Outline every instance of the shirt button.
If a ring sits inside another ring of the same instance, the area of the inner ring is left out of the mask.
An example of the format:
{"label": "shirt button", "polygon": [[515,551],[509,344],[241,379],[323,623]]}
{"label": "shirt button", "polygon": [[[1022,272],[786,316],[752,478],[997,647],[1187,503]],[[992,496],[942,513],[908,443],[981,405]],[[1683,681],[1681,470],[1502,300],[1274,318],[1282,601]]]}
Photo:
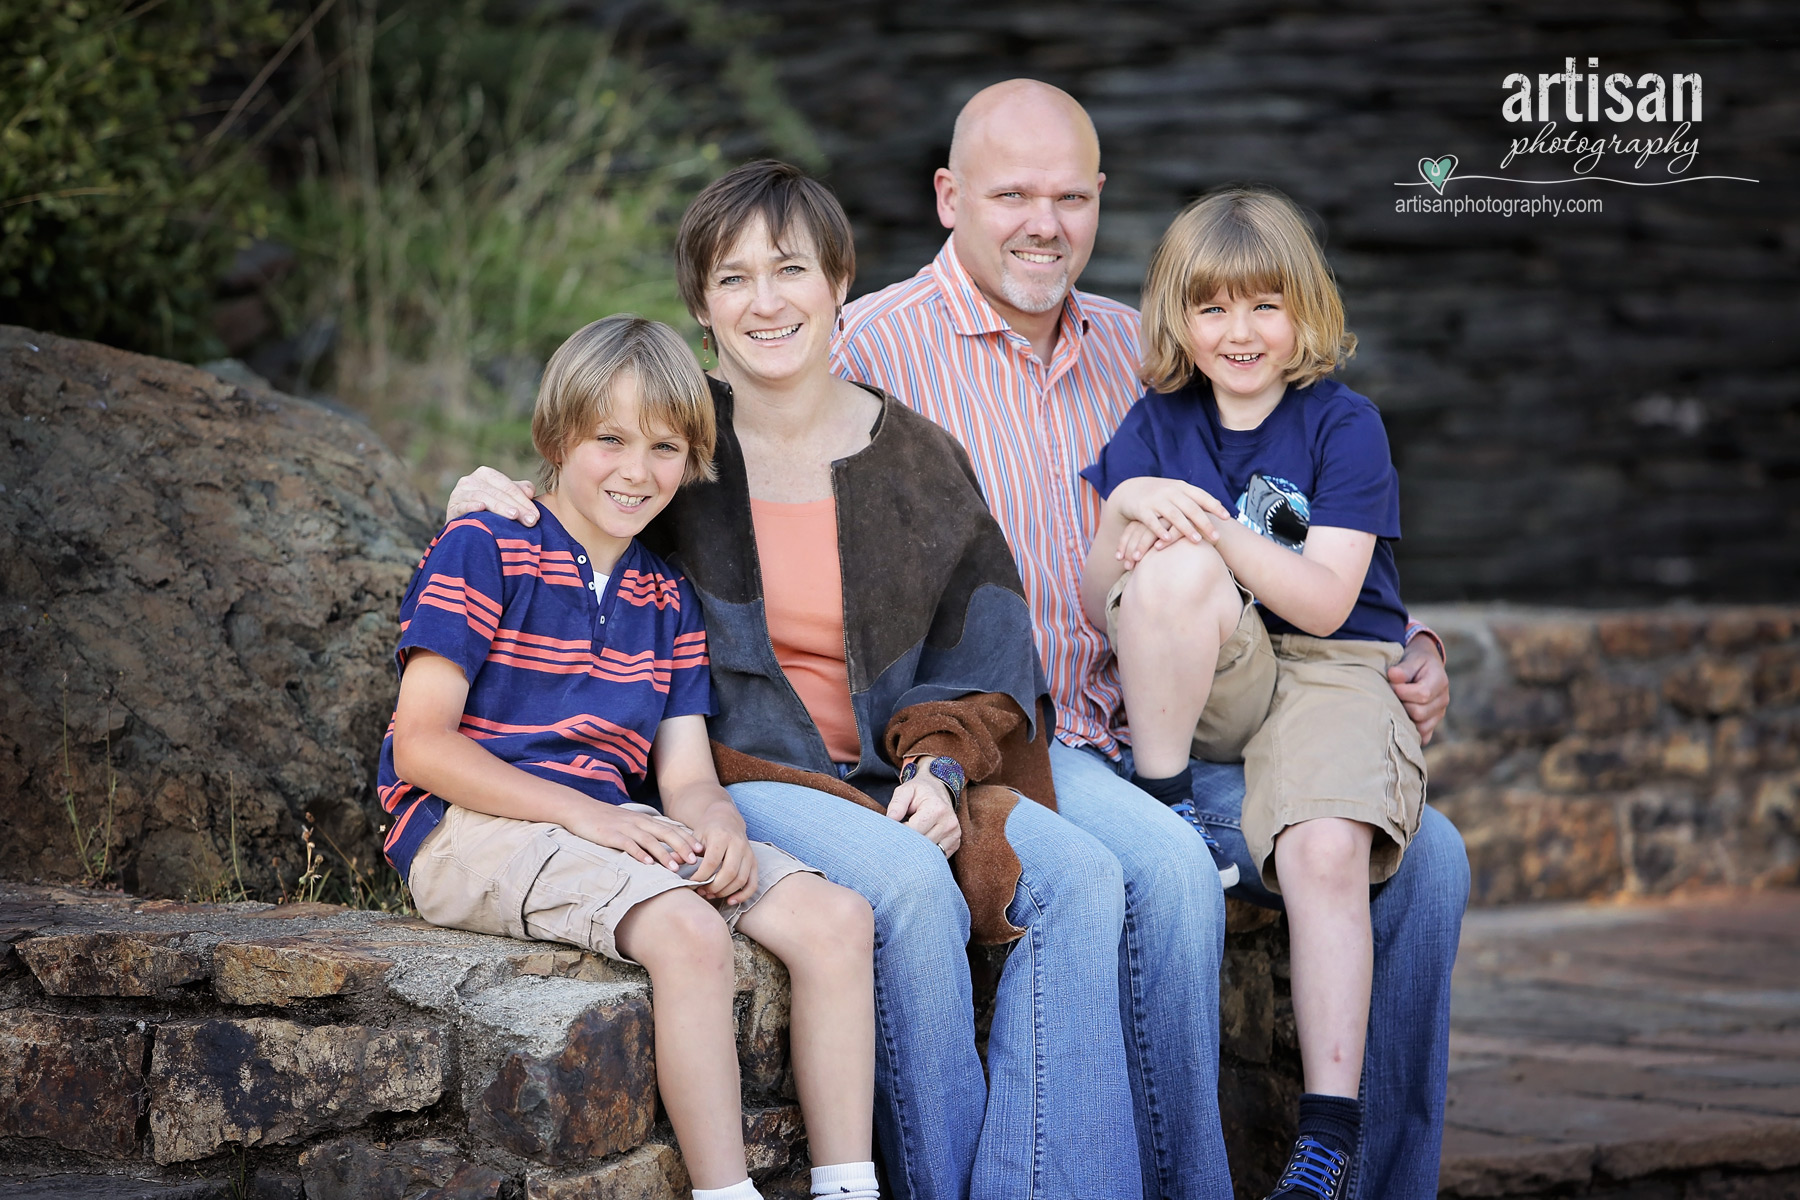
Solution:
{"label": "shirt button", "polygon": [[596,590],[596,585],[595,581],[588,581],[586,585],[589,590]]}
{"label": "shirt button", "polygon": [[603,614],[599,619],[599,623],[604,624],[606,623],[606,618]]}
{"label": "shirt button", "polygon": [[585,556],[577,556],[577,562],[581,564],[586,564],[588,560],[587,560]]}

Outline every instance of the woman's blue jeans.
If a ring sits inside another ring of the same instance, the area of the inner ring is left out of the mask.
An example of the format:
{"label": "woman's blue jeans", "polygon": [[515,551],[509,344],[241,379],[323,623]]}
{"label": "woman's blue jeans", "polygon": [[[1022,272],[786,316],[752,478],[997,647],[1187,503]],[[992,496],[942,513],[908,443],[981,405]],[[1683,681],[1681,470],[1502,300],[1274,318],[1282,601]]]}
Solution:
{"label": "woman's blue jeans", "polygon": [[[893,1195],[904,1200],[1112,1200],[1141,1190],[1126,1049],[1118,1024],[1121,938],[1128,890],[1117,859],[1100,841],[1035,802],[1021,801],[1008,819],[1007,834],[1024,868],[1008,916],[1027,931],[1009,954],[999,984],[988,1046],[989,1083],[976,1053],[968,959],[969,914],[942,852],[919,834],[877,813],[822,793],[790,785],[752,782],[729,788],[753,838],[773,842],[868,898],[875,914],[876,1128]],[[1216,956],[1208,984],[1216,988]]]}

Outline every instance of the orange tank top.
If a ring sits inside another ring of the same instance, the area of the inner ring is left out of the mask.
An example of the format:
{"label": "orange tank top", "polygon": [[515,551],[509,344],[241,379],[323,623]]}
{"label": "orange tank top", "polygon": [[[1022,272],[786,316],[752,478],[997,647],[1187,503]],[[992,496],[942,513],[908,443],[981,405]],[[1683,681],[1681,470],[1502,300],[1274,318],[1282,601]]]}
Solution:
{"label": "orange tank top", "polygon": [[835,498],[794,504],[751,499],[751,511],[762,577],[767,624],[777,661],[816,725],[834,762],[855,764],[860,758],[860,747],[848,682],[844,633],[842,585]]}

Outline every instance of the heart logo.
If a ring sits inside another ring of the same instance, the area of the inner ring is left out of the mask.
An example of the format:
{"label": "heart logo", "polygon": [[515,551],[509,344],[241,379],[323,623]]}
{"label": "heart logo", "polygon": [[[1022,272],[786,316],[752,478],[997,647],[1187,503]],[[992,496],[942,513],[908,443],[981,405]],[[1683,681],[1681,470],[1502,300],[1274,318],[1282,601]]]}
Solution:
{"label": "heart logo", "polygon": [[1458,162],[1457,155],[1447,155],[1439,159],[1422,158],[1417,165],[1423,178],[1441,195],[1444,185],[1451,177],[1452,173]]}

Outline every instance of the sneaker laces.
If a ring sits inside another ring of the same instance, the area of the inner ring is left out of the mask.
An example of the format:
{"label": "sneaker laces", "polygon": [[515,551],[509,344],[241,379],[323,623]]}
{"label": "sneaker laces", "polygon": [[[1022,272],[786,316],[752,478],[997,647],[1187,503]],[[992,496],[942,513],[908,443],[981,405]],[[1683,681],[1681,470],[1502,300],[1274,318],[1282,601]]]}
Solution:
{"label": "sneaker laces", "polygon": [[1288,1164],[1275,1189],[1274,1197],[1306,1191],[1321,1200],[1334,1200],[1338,1183],[1348,1162],[1347,1155],[1325,1146],[1310,1136],[1303,1135],[1296,1142]]}
{"label": "sneaker laces", "polygon": [[1185,821],[1202,837],[1218,868],[1225,887],[1232,887],[1238,882],[1239,874],[1238,867],[1227,859],[1223,848],[1200,817],[1190,800],[1183,800],[1169,806],[1170,810]]}

